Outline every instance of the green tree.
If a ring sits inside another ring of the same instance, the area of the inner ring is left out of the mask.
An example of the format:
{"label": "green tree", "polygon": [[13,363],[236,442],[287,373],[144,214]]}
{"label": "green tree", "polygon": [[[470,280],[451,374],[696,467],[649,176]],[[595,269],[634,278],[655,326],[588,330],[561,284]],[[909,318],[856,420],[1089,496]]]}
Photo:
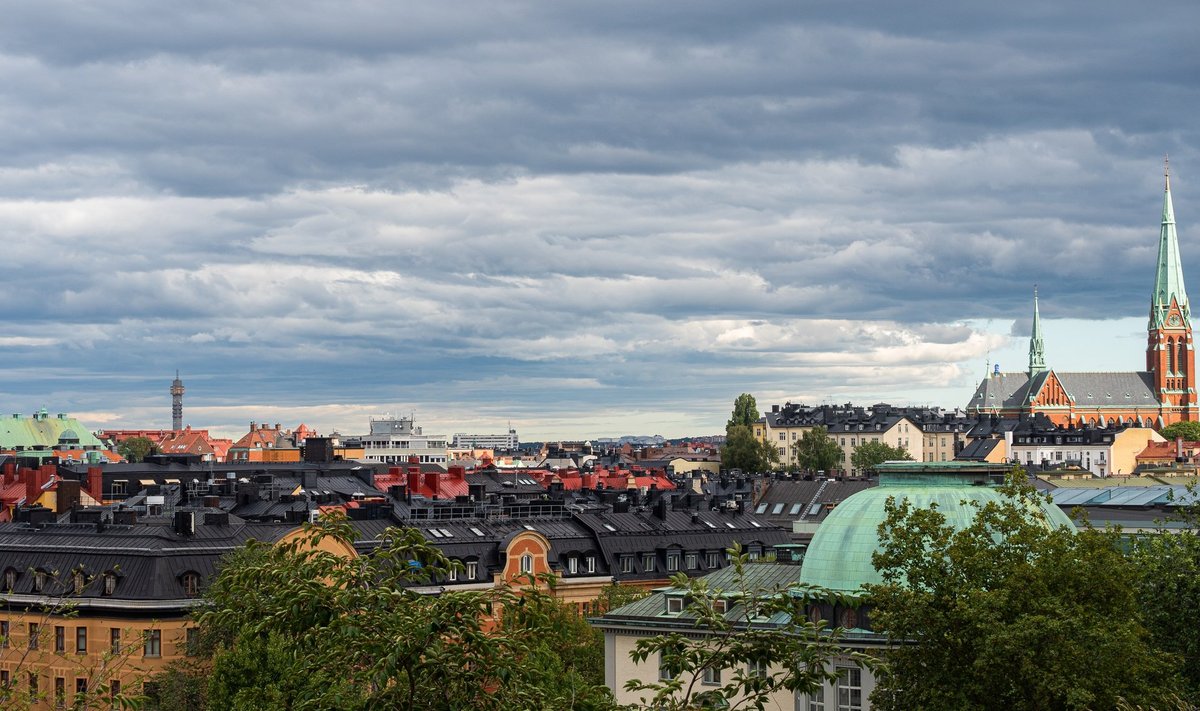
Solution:
{"label": "green tree", "polygon": [[904,460],[912,460],[912,457],[903,446],[892,446],[882,442],[871,441],[863,443],[855,447],[851,455],[852,466],[860,471],[868,471],[873,470],[880,464],[887,461]]}
{"label": "green tree", "polygon": [[879,527],[880,546],[872,559],[885,584],[869,587],[873,625],[893,643],[884,653],[885,671],[871,700],[877,709],[953,708],[1056,709],[1116,708],[1120,702],[1162,708],[1175,688],[1175,659],[1149,645],[1135,591],[1135,570],[1122,551],[1118,532],[1051,527],[1039,507],[1044,499],[1018,474],[1003,489],[1004,499],[976,506],[972,525],[957,531],[937,508],[915,509],[906,501],[888,501],[886,519]]}
{"label": "green tree", "polygon": [[754,425],[760,417],[760,415],[756,401],[753,395],[747,393],[743,393],[736,398],[731,416],[727,424],[727,431],[734,426],[745,426],[752,429]]}
{"label": "green tree", "polygon": [[[341,517],[306,526],[293,542],[275,545],[253,542],[226,563],[206,594],[205,607],[197,618],[203,637],[211,641],[213,671],[207,690],[208,709],[432,709],[584,709],[602,711],[613,707],[610,691],[585,679],[581,664],[596,664],[563,635],[579,633],[579,624],[564,625],[563,612],[545,592],[535,587],[422,594],[412,586],[434,584],[458,566],[412,529],[387,528],[370,555],[354,557],[327,552],[353,543],[355,530]],[[491,627],[489,611],[502,610],[500,625]]]}
{"label": "green tree", "polygon": [[639,640],[631,656],[639,665],[653,659],[650,665],[667,673],[647,682],[635,679],[625,684],[628,691],[643,692],[640,708],[668,711],[691,711],[701,709],[764,709],[771,695],[785,689],[794,693],[809,693],[836,676],[830,672],[829,660],[845,651],[838,642],[840,630],[825,631],[822,624],[808,621],[804,606],[816,596],[831,600],[831,593],[803,587],[787,590],[763,589],[754,585],[753,565],[738,547],[731,549],[734,583],[726,589],[711,589],[703,578],[691,579],[682,573],[672,577],[672,585],[687,601],[684,614],[695,618],[694,630]]}
{"label": "green tree", "polygon": [[122,441],[117,445],[116,451],[125,459],[130,462],[141,462],[148,456],[152,454],[157,454],[159,450],[156,444],[148,438],[139,436],[129,438]]}
{"label": "green tree", "polygon": [[725,443],[721,450],[722,466],[727,469],[739,469],[749,472],[769,471],[779,459],[778,450],[768,442],[759,441],[754,435],[750,427],[742,425],[728,427]]}
{"label": "green tree", "polygon": [[1192,421],[1180,421],[1167,426],[1160,430],[1160,434],[1170,442],[1181,437],[1186,441],[1200,441],[1200,422]]}
{"label": "green tree", "polygon": [[843,456],[842,449],[833,438],[828,435],[827,429],[823,426],[817,426],[803,433],[796,446],[796,458],[802,468],[812,471],[824,471],[828,473],[833,470],[842,462]]}
{"label": "green tree", "polygon": [[[1183,528],[1163,528],[1156,532],[1132,537],[1131,556],[1137,570],[1137,592],[1145,620],[1153,641],[1157,647],[1177,655],[1182,661],[1183,688],[1180,695],[1196,707],[1200,707],[1200,627],[1195,624],[1181,624],[1180,611],[1200,611],[1200,534],[1200,510],[1193,504],[1181,509],[1175,519]],[[1191,486],[1187,495],[1195,501],[1196,489]]]}

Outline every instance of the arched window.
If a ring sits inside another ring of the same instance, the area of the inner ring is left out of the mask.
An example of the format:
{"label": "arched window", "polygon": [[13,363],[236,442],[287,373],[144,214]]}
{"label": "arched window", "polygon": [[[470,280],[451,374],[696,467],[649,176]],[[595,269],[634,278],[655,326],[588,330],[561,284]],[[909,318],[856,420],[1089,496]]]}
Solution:
{"label": "arched window", "polygon": [[816,604],[809,607],[808,615],[808,619],[812,624],[817,625],[821,623],[823,619],[821,609]]}
{"label": "arched window", "polygon": [[523,574],[531,574],[533,571],[533,556],[527,553],[520,557],[520,572]]}
{"label": "arched window", "polygon": [[858,627],[858,615],[856,610],[852,608],[848,608],[842,611],[841,620],[841,627],[845,629],[853,629]]}
{"label": "arched window", "polygon": [[1176,362],[1177,372],[1181,375],[1186,374],[1188,361],[1186,353],[1186,345],[1185,340],[1181,338],[1177,342],[1177,353]]}
{"label": "arched window", "polygon": [[188,571],[181,576],[181,583],[184,589],[184,592],[187,597],[195,597],[199,592],[200,576],[196,572]]}
{"label": "arched window", "polygon": [[1167,340],[1167,362],[1166,367],[1168,375],[1176,372],[1175,363],[1175,339],[1172,338]]}

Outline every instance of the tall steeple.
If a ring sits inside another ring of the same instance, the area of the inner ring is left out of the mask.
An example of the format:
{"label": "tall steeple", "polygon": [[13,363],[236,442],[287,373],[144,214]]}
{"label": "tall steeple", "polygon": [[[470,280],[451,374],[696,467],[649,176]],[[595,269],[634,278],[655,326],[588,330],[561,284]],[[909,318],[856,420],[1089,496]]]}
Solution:
{"label": "tall steeple", "polygon": [[1047,370],[1045,363],[1044,344],[1039,314],[1037,288],[1035,284],[1034,291],[1034,310],[1032,330],[1029,348],[1029,356],[1028,373],[1030,378]]}
{"label": "tall steeple", "polygon": [[1155,280],[1151,305],[1149,329],[1160,328],[1167,324],[1173,299],[1177,304],[1183,324],[1169,324],[1173,326],[1184,325],[1190,326],[1190,309],[1184,283],[1177,232],[1170,190],[1169,173],[1169,162],[1164,162],[1165,188]]}

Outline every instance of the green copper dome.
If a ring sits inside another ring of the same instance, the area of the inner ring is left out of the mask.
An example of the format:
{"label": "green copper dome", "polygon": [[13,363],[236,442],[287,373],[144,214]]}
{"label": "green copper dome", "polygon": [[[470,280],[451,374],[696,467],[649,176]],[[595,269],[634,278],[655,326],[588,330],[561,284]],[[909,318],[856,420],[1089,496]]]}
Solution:
{"label": "green copper dome", "polygon": [[[885,503],[889,497],[907,498],[913,506],[923,508],[935,502],[949,524],[959,529],[966,528],[973,519],[975,509],[966,502],[975,501],[981,504],[1002,499],[996,488],[1002,482],[1009,466],[974,462],[890,462],[879,466],[879,485],[853,495],[837,505],[816,531],[805,555],[801,577],[803,582],[832,590],[852,593],[869,583],[882,583],[882,578],[872,564],[872,556],[878,544],[877,528],[885,520]],[[1074,527],[1071,521],[1056,505],[1046,503],[1043,507],[1050,525]]]}

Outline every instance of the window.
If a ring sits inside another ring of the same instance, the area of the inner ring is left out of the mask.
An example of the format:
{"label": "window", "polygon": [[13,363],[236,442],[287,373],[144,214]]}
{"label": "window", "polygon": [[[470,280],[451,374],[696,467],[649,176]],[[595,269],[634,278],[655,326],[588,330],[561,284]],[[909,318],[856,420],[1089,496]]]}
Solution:
{"label": "window", "polygon": [[786,441],[786,432],[780,432],[779,435],[779,440],[782,441]]}
{"label": "window", "polygon": [[115,628],[110,628],[110,638],[111,650],[113,654],[119,654],[121,650],[121,629],[113,627]]}
{"label": "window", "polygon": [[569,574],[578,574],[578,557],[572,556],[567,559],[567,566]]}
{"label": "window", "polygon": [[748,663],[748,676],[755,678],[765,678],[769,675],[768,664],[766,661],[758,660],[760,661],[753,661]]}
{"label": "window", "polygon": [[54,683],[54,696],[56,708],[65,708],[65,678],[60,677],[56,677]]}
{"label": "window", "polygon": [[145,657],[161,657],[161,630],[153,629],[145,631],[144,652]]}
{"label": "window", "polygon": [[707,552],[706,555],[706,567],[711,569],[719,567],[719,553],[715,552]]}
{"label": "window", "polygon": [[758,560],[761,554],[759,549],[756,547],[751,547],[748,551],[747,555],[749,560]]}
{"label": "window", "polygon": [[703,673],[702,683],[706,685],[721,685],[721,673],[720,669],[706,668]]}
{"label": "window", "polygon": [[199,576],[197,573],[188,571],[181,576],[181,582],[184,590],[184,594],[188,597],[195,597],[199,591]]}
{"label": "window", "polygon": [[659,659],[659,680],[664,681],[671,680],[673,677],[672,671],[667,663],[666,657],[664,652],[660,652]]}
{"label": "window", "polygon": [[29,622],[28,625],[28,649],[35,650],[39,648],[39,640],[40,632],[38,623]]}
{"label": "window", "polygon": [[102,588],[102,595],[109,596],[114,594],[117,582],[116,575],[112,573],[107,573],[103,575]]}
{"label": "window", "polygon": [[837,672],[837,711],[862,711],[862,693],[861,670],[855,667],[838,667]]}
{"label": "window", "polygon": [[724,614],[728,611],[728,604],[726,599],[717,599],[712,601],[712,608],[715,613]]}
{"label": "window", "polygon": [[667,568],[668,572],[675,572],[679,570],[680,558],[678,553],[667,554]]}
{"label": "window", "polygon": [[789,511],[789,516],[795,516],[799,514],[803,505],[803,504],[799,503],[795,503],[797,504],[793,504]]}
{"label": "window", "polygon": [[853,629],[858,627],[858,615],[856,610],[852,608],[848,608],[842,611],[841,620],[841,626],[846,629]]}
{"label": "window", "polygon": [[682,612],[684,607],[683,602],[684,602],[682,597],[674,596],[668,596],[666,600],[667,612],[669,614],[678,614]]}
{"label": "window", "polygon": [[77,698],[81,699],[85,697],[87,693],[88,682],[87,678],[75,678],[75,693]]}
{"label": "window", "polygon": [[477,576],[477,568],[478,564],[474,561],[470,561],[465,564],[466,571],[465,572],[465,577],[470,580],[475,580]]}
{"label": "window", "polygon": [[633,569],[633,557],[628,555],[620,557],[620,571],[623,573],[632,573]]}
{"label": "window", "polygon": [[76,637],[75,650],[77,654],[86,654],[88,641],[87,638],[87,628],[82,626],[76,628]]}
{"label": "window", "polygon": [[15,587],[18,574],[14,568],[5,569],[3,581],[4,590],[11,593]]}
{"label": "window", "polygon": [[0,649],[5,649],[9,648],[10,626],[8,621],[0,621]]}
{"label": "window", "polygon": [[781,514],[785,505],[784,503],[777,503],[772,507],[771,514],[776,515]]}
{"label": "window", "polygon": [[86,584],[86,578],[83,572],[79,570],[76,570],[73,575],[73,584],[74,592],[77,596],[82,594]]}
{"label": "window", "polygon": [[447,573],[447,582],[456,582],[458,578],[458,568],[451,566]]}
{"label": "window", "polygon": [[55,638],[54,651],[57,653],[65,653],[65,626],[55,626]]}
{"label": "window", "polygon": [[767,511],[769,504],[767,503],[761,503],[756,509],[755,513],[760,515],[765,513]]}
{"label": "window", "polygon": [[527,553],[521,556],[520,561],[520,572],[523,574],[531,574],[533,571],[533,556]]}
{"label": "window", "polygon": [[697,568],[697,564],[698,560],[696,553],[687,553],[685,557],[685,565],[688,570],[693,570]]}
{"label": "window", "polygon": [[32,701],[36,701],[39,691],[39,678],[37,674],[31,671],[28,675],[29,696]]}
{"label": "window", "polygon": [[10,684],[10,672],[7,670],[0,670],[0,700],[2,700],[6,697],[6,693]]}
{"label": "window", "polygon": [[33,585],[34,592],[42,592],[45,586],[47,575],[46,571],[38,570],[34,572],[34,587]]}
{"label": "window", "polygon": [[195,656],[199,653],[199,647],[200,641],[199,632],[199,628],[193,627],[188,627],[185,632],[185,654],[190,657]]}
{"label": "window", "polygon": [[655,556],[652,554],[647,554],[642,556],[642,566],[644,572],[652,572],[655,568]]}
{"label": "window", "polygon": [[113,708],[118,708],[118,700],[121,695],[121,684],[119,679],[113,679],[110,684],[110,700]]}
{"label": "window", "polygon": [[595,567],[595,563],[596,561],[595,556],[586,556],[586,569],[588,573],[594,573],[596,568]]}

